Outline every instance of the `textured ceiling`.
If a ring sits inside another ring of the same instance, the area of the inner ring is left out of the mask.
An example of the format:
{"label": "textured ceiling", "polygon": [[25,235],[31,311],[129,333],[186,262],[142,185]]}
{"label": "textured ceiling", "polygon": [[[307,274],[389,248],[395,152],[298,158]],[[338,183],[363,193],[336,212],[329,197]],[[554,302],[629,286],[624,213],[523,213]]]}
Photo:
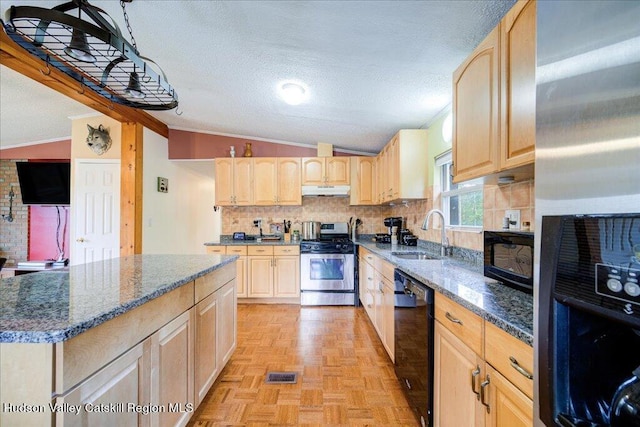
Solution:
{"label": "textured ceiling", "polygon": [[[237,135],[308,144],[323,142],[342,148],[376,153],[398,129],[426,127],[451,101],[451,73],[497,23],[515,1],[197,1],[135,0],[126,7],[140,53],[160,64],[179,96],[179,115],[172,111],[150,113],[174,128]],[[69,116],[91,113],[89,109],[4,67],[0,67],[0,141],[2,147],[70,136]],[[276,94],[277,85],[285,79],[305,82],[309,92],[309,101],[297,106],[286,105]],[[122,11],[116,0],[90,2],[106,11],[126,33]],[[12,1],[0,0],[1,13],[13,5],[33,5],[49,8],[61,3],[57,1]]]}

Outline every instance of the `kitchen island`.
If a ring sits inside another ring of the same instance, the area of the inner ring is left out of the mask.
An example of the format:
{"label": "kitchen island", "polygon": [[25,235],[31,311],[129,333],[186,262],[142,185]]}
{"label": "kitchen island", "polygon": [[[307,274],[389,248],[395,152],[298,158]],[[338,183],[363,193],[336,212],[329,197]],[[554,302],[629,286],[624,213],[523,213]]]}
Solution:
{"label": "kitchen island", "polygon": [[3,279],[0,285],[0,424],[4,426],[19,425],[148,425],[153,424],[184,425],[229,359],[236,345],[236,313],[235,256],[215,255],[136,255],[69,267],[67,272],[43,272]]}

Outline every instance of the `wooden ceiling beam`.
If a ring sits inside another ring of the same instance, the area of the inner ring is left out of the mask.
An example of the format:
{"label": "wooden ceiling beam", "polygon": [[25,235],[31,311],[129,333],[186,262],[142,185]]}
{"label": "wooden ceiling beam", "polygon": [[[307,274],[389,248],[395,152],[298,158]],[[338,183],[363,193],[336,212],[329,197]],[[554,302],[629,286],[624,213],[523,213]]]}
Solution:
{"label": "wooden ceiling beam", "polygon": [[53,67],[48,67],[44,61],[32,55],[13,41],[2,29],[0,35],[0,64],[1,64],[91,108],[122,123],[131,122],[136,122],[168,139],[168,126],[143,110],[137,109],[111,102],[87,87],[81,87],[80,83]]}

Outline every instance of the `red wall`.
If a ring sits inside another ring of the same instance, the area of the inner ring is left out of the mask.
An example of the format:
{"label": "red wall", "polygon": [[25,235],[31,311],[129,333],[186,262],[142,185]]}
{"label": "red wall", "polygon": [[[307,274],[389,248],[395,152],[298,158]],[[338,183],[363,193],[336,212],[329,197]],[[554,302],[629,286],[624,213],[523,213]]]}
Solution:
{"label": "red wall", "polygon": [[18,160],[23,159],[34,160],[38,159],[59,160],[69,160],[71,156],[71,140],[63,140],[54,142],[11,148],[0,149],[0,158],[5,159],[13,159]]}
{"label": "red wall", "polygon": [[[58,215],[55,206],[30,206],[29,237],[29,260],[36,260],[57,259],[59,254],[56,240],[56,232],[58,228]],[[58,208],[60,212],[60,222],[59,237],[62,249],[68,259],[70,250],[69,241],[70,232],[69,227],[69,206],[62,206]]]}
{"label": "red wall", "polygon": [[[295,146],[257,140],[179,130],[169,129],[168,145],[169,159],[173,160],[184,159],[210,159],[224,157],[230,157],[230,146],[235,146],[236,157],[242,157],[247,143],[252,143],[253,157],[317,157],[317,148]],[[349,156],[350,154],[340,152],[336,150],[333,155],[340,156]]]}

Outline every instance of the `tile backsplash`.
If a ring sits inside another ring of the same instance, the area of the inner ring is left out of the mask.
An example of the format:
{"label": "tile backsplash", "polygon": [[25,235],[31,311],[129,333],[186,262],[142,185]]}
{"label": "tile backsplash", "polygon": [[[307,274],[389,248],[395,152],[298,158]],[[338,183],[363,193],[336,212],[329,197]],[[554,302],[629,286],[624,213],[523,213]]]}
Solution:
{"label": "tile backsplash", "polygon": [[382,219],[390,215],[390,206],[349,206],[349,198],[339,197],[304,197],[302,206],[279,206],[222,207],[222,235],[229,235],[236,231],[243,231],[249,234],[258,234],[258,229],[253,226],[253,220],[259,218],[263,219],[263,232],[270,233],[269,225],[273,223],[281,223],[285,219],[292,222],[292,230],[301,230],[301,222],[306,221],[335,222],[348,222],[350,217],[362,219],[362,223],[357,232],[363,234],[372,234],[385,232]]}
{"label": "tile backsplash", "polygon": [[[403,216],[406,220],[406,227],[422,240],[440,243],[440,229],[441,225],[438,217],[434,217],[435,224],[429,224],[429,230],[421,230],[421,226],[427,212],[435,206],[440,208],[440,198],[413,201],[392,206],[349,206],[349,198],[333,197],[305,197],[302,206],[275,206],[226,207],[222,208],[222,235],[229,235],[236,231],[242,231],[248,234],[258,234],[258,229],[253,226],[253,219],[263,218],[263,232],[270,233],[270,224],[282,223],[284,219],[292,221],[292,230],[301,229],[302,221],[339,222],[348,222],[350,217],[362,219],[362,224],[358,229],[359,234],[372,234],[388,232],[383,223],[383,218],[391,216]],[[507,185],[485,185],[483,193],[484,207],[484,230],[501,229],[506,209],[520,209],[521,222],[529,221],[533,227],[534,209],[534,179]],[[450,244],[456,247],[483,251],[483,230],[455,229],[448,229],[446,234]]]}

